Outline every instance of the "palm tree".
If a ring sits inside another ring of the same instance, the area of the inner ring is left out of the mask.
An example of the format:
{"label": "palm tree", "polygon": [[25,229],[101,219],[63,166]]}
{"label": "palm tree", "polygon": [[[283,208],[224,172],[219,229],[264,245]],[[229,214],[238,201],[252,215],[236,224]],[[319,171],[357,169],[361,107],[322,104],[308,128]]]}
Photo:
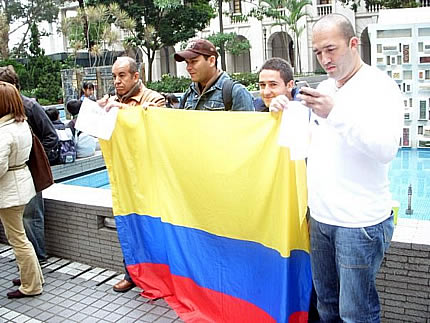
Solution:
{"label": "palm tree", "polygon": [[311,5],[311,0],[287,0],[285,4],[285,8],[289,11],[289,16],[285,15],[285,22],[289,28],[294,34],[296,39],[296,54],[295,56],[297,60],[297,66],[300,74],[301,72],[301,62],[299,42],[300,36],[306,27],[303,25],[299,26],[298,23],[301,18],[310,15],[305,10],[306,5]]}
{"label": "palm tree", "polygon": [[[304,26],[299,26],[298,23],[301,18],[309,15],[305,10],[306,5],[311,5],[311,0],[261,0],[259,11],[265,16],[273,18],[276,22],[272,25],[279,25],[281,28],[281,33],[287,55],[287,59],[293,66],[295,62],[291,62],[288,43],[288,35],[286,31],[286,27],[294,33],[296,45],[296,54],[299,70],[301,73],[301,63],[299,45],[299,38],[304,29]],[[279,9],[286,8],[285,12]]]}

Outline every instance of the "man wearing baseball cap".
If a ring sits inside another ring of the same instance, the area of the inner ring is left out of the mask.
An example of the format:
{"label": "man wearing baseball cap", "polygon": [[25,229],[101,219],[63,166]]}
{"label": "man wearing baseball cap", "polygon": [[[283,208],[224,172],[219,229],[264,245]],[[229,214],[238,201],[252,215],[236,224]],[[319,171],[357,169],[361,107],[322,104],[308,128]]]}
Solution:
{"label": "man wearing baseball cap", "polygon": [[[187,70],[193,82],[180,100],[179,108],[183,109],[217,111],[230,110],[226,105],[223,99],[223,86],[226,81],[231,79],[227,73],[222,71],[217,68],[217,63],[218,53],[215,47],[210,41],[203,39],[189,41],[188,47],[183,51],[179,52],[174,55],[175,60],[179,62],[185,61],[187,65]],[[251,95],[244,86],[238,83],[232,83],[231,94],[232,101],[231,106],[231,110],[237,111],[254,111],[253,100]]]}

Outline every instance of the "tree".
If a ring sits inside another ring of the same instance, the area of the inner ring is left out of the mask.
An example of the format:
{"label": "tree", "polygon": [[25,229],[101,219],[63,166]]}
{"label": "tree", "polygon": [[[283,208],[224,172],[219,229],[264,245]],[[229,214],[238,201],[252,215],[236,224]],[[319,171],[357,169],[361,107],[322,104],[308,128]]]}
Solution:
{"label": "tree", "polygon": [[[132,32],[135,26],[134,22],[115,2],[106,7],[103,3],[96,6],[88,6],[83,9],[79,8],[76,16],[64,19],[62,22],[61,30],[68,38],[70,45],[73,49],[76,58],[77,51],[87,47],[88,51],[90,65],[97,65],[100,61],[102,56],[104,55],[103,63],[105,63],[108,49],[120,42],[119,33],[115,28],[119,29],[121,28]],[[81,22],[87,21],[86,25]],[[94,57],[94,61],[92,63],[92,57]]]}
{"label": "tree", "polygon": [[294,66],[294,62],[291,62],[290,58],[287,34],[287,28],[294,34],[296,44],[295,48],[299,71],[301,72],[301,64],[299,42],[299,38],[305,27],[304,26],[299,26],[298,23],[301,18],[309,15],[306,11],[306,5],[313,3],[309,0],[260,0],[256,6],[250,10],[249,14],[243,15],[232,15],[231,18],[234,21],[246,21],[249,17],[253,17],[261,21],[266,17],[273,18],[276,22],[272,25],[279,25],[281,28],[282,39],[287,52],[287,60]]}
{"label": "tree", "polygon": [[[135,22],[135,27],[131,32],[131,36],[127,38],[125,46],[138,48],[147,56],[148,62],[148,81],[152,82],[152,66],[155,56],[156,51],[167,46],[171,46],[195,36],[196,32],[205,28],[214,16],[214,9],[209,5],[208,0],[187,0],[183,2],[176,0],[125,0],[118,2],[119,7],[125,11]],[[88,4],[109,4],[115,2],[115,0],[89,0]]]}
{"label": "tree", "polygon": [[206,38],[213,43],[218,50],[223,46],[227,52],[229,52],[234,55],[240,55],[245,51],[250,49],[251,45],[247,39],[241,40],[236,33],[216,33]]}
{"label": "tree", "polygon": [[30,27],[31,32],[29,49],[30,53],[26,66],[27,71],[29,71],[29,79],[31,80],[24,89],[28,90],[41,101],[39,102],[56,103],[62,96],[62,88],[60,71],[61,69],[61,63],[57,61],[56,62],[45,56],[45,52],[40,46],[40,35],[36,23],[32,23]]}
{"label": "tree", "polygon": [[[0,0],[0,13],[5,21],[0,22],[1,26],[6,25],[9,30],[6,34],[2,27],[1,38],[1,52],[3,57],[6,58],[4,53],[9,52],[8,44],[11,35],[24,27],[23,35],[15,51],[20,56],[24,51],[25,46],[28,34],[33,23],[38,23],[44,21],[52,22],[56,20],[58,16],[59,6],[65,0],[34,0],[30,1],[8,0]],[[14,29],[10,30],[10,26],[14,23]]]}
{"label": "tree", "polygon": [[310,15],[304,11],[306,5],[310,5],[313,3],[309,0],[287,0],[285,4],[285,8],[289,11],[289,15],[285,15],[284,21],[295,36],[296,40],[296,47],[295,45],[296,53],[297,64],[298,68],[300,74],[301,72],[301,64],[300,49],[299,40],[300,36],[305,29],[305,25],[298,26],[299,20],[304,17]]}

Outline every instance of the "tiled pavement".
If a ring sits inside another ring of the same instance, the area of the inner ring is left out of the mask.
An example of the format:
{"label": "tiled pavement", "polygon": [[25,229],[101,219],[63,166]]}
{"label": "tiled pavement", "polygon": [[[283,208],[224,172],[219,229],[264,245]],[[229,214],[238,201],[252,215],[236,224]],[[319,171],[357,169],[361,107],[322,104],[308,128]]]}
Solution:
{"label": "tiled pavement", "polygon": [[45,279],[44,291],[42,295],[30,298],[14,299],[7,299],[6,293],[15,289],[12,285],[12,279],[18,277],[18,271],[12,250],[9,246],[0,244],[0,322],[25,322],[29,323],[44,322],[138,322],[158,322],[163,323],[182,322],[173,310],[161,299],[152,301],[140,296],[140,289],[135,288],[125,293],[116,293],[111,288],[122,276],[115,272],[100,268],[93,268],[87,265],[52,257],[48,259],[48,263],[42,266]]}

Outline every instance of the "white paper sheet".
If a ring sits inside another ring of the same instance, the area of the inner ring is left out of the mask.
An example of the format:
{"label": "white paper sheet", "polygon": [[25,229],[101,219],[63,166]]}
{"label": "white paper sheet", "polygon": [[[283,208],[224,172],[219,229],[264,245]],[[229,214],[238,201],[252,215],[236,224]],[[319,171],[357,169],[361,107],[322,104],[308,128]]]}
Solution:
{"label": "white paper sheet", "polygon": [[297,101],[289,101],[287,110],[283,110],[278,140],[278,145],[290,148],[290,158],[293,160],[297,160],[304,159],[308,156],[308,152],[310,140],[309,127],[309,109],[299,102]]}
{"label": "white paper sheet", "polygon": [[113,108],[108,112],[104,109],[98,105],[98,103],[91,100],[85,98],[82,103],[78,116],[76,123],[75,128],[81,131],[98,138],[109,140],[115,127],[116,120],[118,112],[118,108]]}

